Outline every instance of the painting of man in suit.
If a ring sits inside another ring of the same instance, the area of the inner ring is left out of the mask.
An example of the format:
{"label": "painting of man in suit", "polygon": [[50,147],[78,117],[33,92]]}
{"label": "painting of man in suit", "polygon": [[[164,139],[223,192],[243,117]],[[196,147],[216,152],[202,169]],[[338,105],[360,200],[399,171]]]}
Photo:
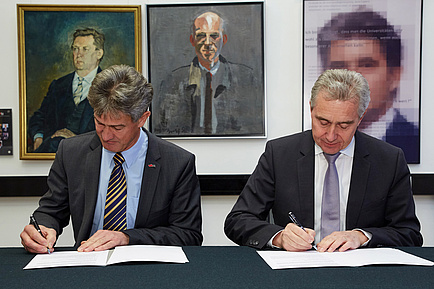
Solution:
{"label": "painting of man in suit", "polygon": [[[228,51],[227,44],[231,41],[239,43],[240,39],[231,39],[231,35],[227,28],[229,24],[223,14],[208,10],[204,10],[192,17],[189,34],[185,35],[188,40],[189,54],[194,51],[193,59],[188,63],[184,63],[177,67],[171,69],[160,79],[156,79],[156,83],[160,83],[152,108],[153,113],[152,124],[153,132],[161,136],[213,137],[218,136],[265,136],[263,80],[258,72],[262,67],[255,67],[241,62],[235,58],[223,56]],[[151,78],[154,83],[155,78]]]}
{"label": "painting of man in suit", "polygon": [[[363,120],[358,129],[370,135],[399,147],[403,150],[408,163],[420,163],[419,102],[417,67],[420,63],[417,59],[419,49],[410,47],[420,44],[416,41],[418,34],[412,33],[413,39],[409,39],[404,35],[413,29],[417,31],[417,22],[412,25],[405,24],[402,20],[408,18],[412,20],[417,19],[403,15],[388,16],[387,10],[380,7],[358,6],[352,10],[335,13],[331,13],[330,19],[318,27],[316,40],[318,57],[321,67],[320,71],[331,69],[350,69],[363,74],[368,80],[371,90],[371,103]],[[416,4],[406,0],[393,3],[410,13],[411,9],[417,13]],[[415,58],[413,62],[407,58]],[[319,2],[312,3],[313,7]],[[406,8],[410,4],[410,10]],[[409,53],[414,49],[414,53]],[[313,21],[315,17],[311,16]]]}
{"label": "painting of man in suit", "polygon": [[141,69],[140,6],[123,7],[119,6],[107,7],[92,6],[68,7],[62,6],[18,5],[20,60],[20,84],[21,134],[20,159],[53,159],[60,142],[67,138],[94,130],[93,110],[87,100],[88,91],[95,76],[102,70],[114,64],[124,64]]}
{"label": "painting of man in suit", "polygon": [[55,153],[61,140],[83,133],[95,130],[95,126],[93,118],[93,110],[87,99],[87,95],[92,82],[97,73],[101,71],[99,65],[104,55],[104,44],[105,38],[103,34],[92,28],[78,29],[74,33],[71,49],[75,71],[55,80],[51,83],[47,93],[40,107],[29,120],[28,131],[33,142],[33,146],[34,152],[51,153]]}

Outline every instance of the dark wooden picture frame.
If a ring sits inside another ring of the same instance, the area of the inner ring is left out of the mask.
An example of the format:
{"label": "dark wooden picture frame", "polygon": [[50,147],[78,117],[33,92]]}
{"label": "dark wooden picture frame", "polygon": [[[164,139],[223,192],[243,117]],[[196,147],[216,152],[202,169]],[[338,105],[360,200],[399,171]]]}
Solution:
{"label": "dark wooden picture frame", "polygon": [[[162,138],[266,138],[264,50],[264,2],[244,2],[240,3],[162,5],[147,5],[148,69],[148,77],[154,88],[154,98],[151,108],[152,112],[150,126],[151,131]],[[200,42],[198,33],[207,25],[214,26],[215,40]],[[208,63],[211,68],[212,78],[211,91],[206,98],[206,83],[203,63]],[[209,49],[205,54],[214,49],[215,56],[202,62],[207,56],[200,55],[199,46]],[[207,24],[198,24],[195,19],[202,19]],[[193,25],[194,21],[197,25],[193,34]],[[217,70],[214,74],[213,69]]]}

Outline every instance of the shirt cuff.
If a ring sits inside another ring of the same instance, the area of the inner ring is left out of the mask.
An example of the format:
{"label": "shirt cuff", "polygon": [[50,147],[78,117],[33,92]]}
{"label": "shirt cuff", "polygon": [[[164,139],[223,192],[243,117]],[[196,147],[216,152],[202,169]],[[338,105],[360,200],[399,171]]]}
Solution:
{"label": "shirt cuff", "polygon": [[38,138],[43,138],[43,134],[41,133],[36,133],[33,138],[33,142],[34,141]]}
{"label": "shirt cuff", "polygon": [[274,245],[273,246],[273,241],[276,236],[281,232],[284,230],[279,230],[281,231],[276,232],[268,242],[267,245],[270,248],[277,249],[281,249],[281,248]]}
{"label": "shirt cuff", "polygon": [[353,229],[353,231],[359,231],[363,233],[368,239],[367,241],[363,243],[360,247],[366,247],[369,242],[372,238],[372,233],[367,232],[361,229],[355,228],[357,229]]}

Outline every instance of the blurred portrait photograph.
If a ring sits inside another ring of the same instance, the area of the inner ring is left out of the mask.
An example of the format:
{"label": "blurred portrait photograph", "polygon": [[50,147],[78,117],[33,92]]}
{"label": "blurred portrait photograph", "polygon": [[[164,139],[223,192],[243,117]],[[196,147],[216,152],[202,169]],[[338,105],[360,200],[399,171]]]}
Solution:
{"label": "blurred portrait photograph", "polygon": [[265,101],[264,66],[263,3],[259,2],[204,5],[200,4],[192,5],[147,5],[148,57],[148,76],[155,89],[151,110],[151,131],[160,137],[195,138],[238,137],[265,137]]}
{"label": "blurred portrait photograph", "polygon": [[333,0],[318,1],[304,0],[304,19],[303,100],[303,129],[310,129],[309,101],[311,88],[318,75],[328,69],[346,69],[359,72],[369,81],[371,101],[358,130],[401,148],[404,152],[407,162],[415,164],[420,162],[420,85],[422,0]]}
{"label": "blurred portrait photograph", "polygon": [[60,142],[64,139],[80,134],[95,130],[93,110],[87,99],[89,89],[95,76],[104,69],[114,64],[126,64],[141,69],[140,6],[74,6],[60,6],[18,5],[20,61],[20,97],[21,131],[20,158],[25,159],[53,159]]}

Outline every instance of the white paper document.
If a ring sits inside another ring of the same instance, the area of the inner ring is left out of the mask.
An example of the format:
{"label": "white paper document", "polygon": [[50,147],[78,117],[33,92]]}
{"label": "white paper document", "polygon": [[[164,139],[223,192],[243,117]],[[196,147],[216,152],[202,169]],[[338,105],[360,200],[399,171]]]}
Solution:
{"label": "white paper document", "polygon": [[325,267],[352,267],[383,264],[433,266],[434,262],[421,258],[397,249],[389,248],[365,248],[341,252],[325,252],[321,253],[313,250],[309,251],[301,252],[273,251],[256,251],[272,269],[304,268]]}
{"label": "white paper document", "polygon": [[169,246],[137,245],[133,245],[129,246],[121,246],[111,250],[95,252],[88,252],[68,251],[54,252],[51,254],[38,254],[23,268],[26,269],[48,268],[57,267],[84,266],[104,266],[118,263],[136,261],[151,262],[185,263],[189,262],[181,247]]}

